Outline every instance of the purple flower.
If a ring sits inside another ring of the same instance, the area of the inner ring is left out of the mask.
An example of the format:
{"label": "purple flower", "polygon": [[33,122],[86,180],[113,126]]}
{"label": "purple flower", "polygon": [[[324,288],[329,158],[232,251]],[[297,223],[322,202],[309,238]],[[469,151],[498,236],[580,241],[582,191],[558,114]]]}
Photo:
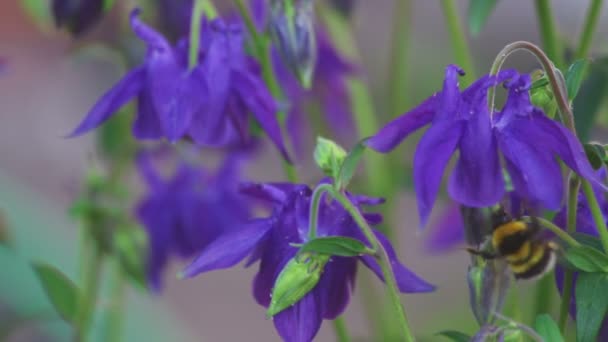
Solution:
{"label": "purple flower", "polygon": [[136,96],[138,100],[138,111],[133,127],[133,135],[139,139],[159,139],[164,137],[173,142],[187,136],[201,146],[231,146],[247,143],[250,139],[250,112],[262,128],[279,149],[285,158],[289,160],[276,116],[276,105],[260,76],[260,72],[256,62],[245,54],[243,43],[243,33],[240,25],[227,25],[219,19],[204,25],[198,64],[189,71],[187,60],[188,45],[185,40],[172,47],[164,37],[138,19],[139,10],[134,10],[131,15],[131,25],[137,36],[147,44],[148,48],[144,63],[131,71],[99,100],[70,136],[76,136],[90,131],[108,119],[121,107]]}
{"label": "purple flower", "polygon": [[190,24],[193,4],[193,0],[157,0],[158,6],[158,16],[160,25],[162,26],[165,32],[167,32],[169,36],[177,38],[182,37],[188,34],[190,30]]}
{"label": "purple flower", "polygon": [[[439,190],[444,171],[453,154],[458,150],[459,158],[448,182],[448,192],[455,201],[470,207],[484,207],[496,204],[505,194],[505,185],[500,161],[502,156],[506,168],[512,180],[515,193],[527,203],[551,210],[559,209],[563,196],[563,181],[557,157],[584,178],[598,182],[582,148],[576,137],[560,124],[546,117],[542,111],[531,104],[528,91],[531,84],[529,75],[519,75],[513,70],[502,71],[497,76],[484,76],[461,92],[458,86],[458,75],[464,73],[458,67],[451,65],[447,67],[443,90],[430,97],[417,107],[389,123],[367,142],[368,146],[380,152],[386,153],[393,149],[410,134],[429,123],[429,128],[419,142],[414,157],[414,178],[421,224],[425,225]],[[509,91],[507,102],[501,111],[490,115],[487,104],[487,89],[507,80],[505,84]]]}
{"label": "purple flower", "polygon": [[53,0],[51,6],[52,13],[56,27],[65,27],[75,36],[81,35],[95,25],[100,18],[103,12],[104,0]]}
{"label": "purple flower", "polygon": [[[312,191],[308,186],[286,183],[271,183],[267,184],[248,184],[241,187],[244,193],[273,204],[272,214],[267,218],[254,220],[246,228],[223,235],[205,249],[202,253],[185,271],[186,277],[209,271],[233,266],[249,255],[248,265],[260,259],[260,267],[253,284],[254,297],[260,305],[268,307],[271,299],[270,295],[277,277],[287,262],[295,256],[299,248],[292,245],[308,241],[308,223],[310,203]],[[309,341],[313,339],[321,325],[322,319],[334,319],[342,313],[347,305],[353,289],[358,260],[362,262],[382,280],[382,274],[378,263],[371,255],[354,258],[332,256],[327,264],[315,288],[294,305],[274,316],[273,321],[281,337],[287,341]],[[347,212],[336,201],[328,202],[322,200],[319,215],[318,236],[345,236],[365,241],[356,224]],[[401,292],[424,292],[433,291],[434,287],[420,278],[400,263],[389,241],[380,233],[376,231],[376,235],[388,253]],[[381,200],[360,196],[348,195],[357,206],[379,204]],[[378,223],[381,219],[380,215],[368,213],[366,217],[371,224]]]}
{"label": "purple flower", "polygon": [[202,168],[182,162],[169,179],[163,179],[153,165],[152,156],[148,154],[141,154],[136,162],[140,173],[148,187],[148,192],[139,202],[136,209],[136,215],[148,233],[149,247],[147,269],[148,282],[152,289],[159,290],[162,286],[161,276],[170,256],[176,255],[182,258],[192,257],[222,233],[235,230],[248,219],[249,208],[244,199],[237,191],[238,176],[238,161],[235,155],[229,157],[215,174],[209,174]]}

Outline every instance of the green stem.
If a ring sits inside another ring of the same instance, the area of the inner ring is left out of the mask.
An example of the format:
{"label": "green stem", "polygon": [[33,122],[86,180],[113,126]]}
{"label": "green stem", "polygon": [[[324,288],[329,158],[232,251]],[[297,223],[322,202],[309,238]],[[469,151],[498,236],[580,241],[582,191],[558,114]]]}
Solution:
{"label": "green stem", "polygon": [[336,340],[339,342],[350,342],[351,340],[350,336],[349,336],[348,332],[344,318],[341,316],[333,320],[334,330],[336,334]]}
{"label": "green stem", "polygon": [[91,223],[86,223],[82,230],[80,257],[81,257],[80,270],[81,278],[81,291],[77,306],[77,310],[74,325],[75,327],[76,341],[87,341],[91,322],[96,303],[99,288],[100,276],[100,271],[103,256],[101,251],[94,240],[88,226]]}
{"label": "green stem", "polygon": [[548,56],[558,68],[564,67],[563,49],[559,40],[556,35],[557,31],[549,0],[536,0],[535,3],[539,25],[542,44]]}
{"label": "green stem", "polygon": [[[566,232],[561,229],[561,228],[554,224],[550,221],[540,217],[535,217],[535,219],[545,228],[549,230],[556,235],[563,241],[569,245],[573,247],[580,247],[580,243],[573,238]],[[531,217],[525,217],[524,215],[523,219],[529,222],[531,221]]]}
{"label": "green stem", "polygon": [[195,0],[193,4],[190,27],[189,44],[188,64],[190,71],[197,65],[199,49],[201,28],[202,15],[204,10],[204,4],[207,0]]}
{"label": "green stem", "polygon": [[[573,113],[569,103],[567,91],[563,81],[563,77],[560,77],[553,64],[546,54],[540,48],[534,44],[526,41],[517,41],[506,46],[499,52],[493,63],[490,71],[490,75],[494,75],[499,72],[507,58],[513,53],[521,50],[526,51],[534,55],[542,66],[547,76],[557,103],[562,121],[571,132],[576,135],[575,123]],[[490,113],[493,113],[495,100],[495,87],[489,89],[488,101]]]}
{"label": "green stem", "polygon": [[[576,231],[576,226],[578,203],[578,196],[581,183],[579,178],[572,173],[569,183],[569,186],[567,208],[567,225],[566,230],[569,235]],[[563,288],[558,321],[558,325],[563,336],[567,326],[567,321],[573,285],[573,274],[572,270],[566,268],[564,272]]]}
{"label": "green stem", "polygon": [[331,192],[333,188],[333,184],[325,183],[317,186],[312,195],[310,211],[309,218],[309,239],[313,239],[316,238],[317,234],[318,221],[319,209],[321,200],[321,196],[326,192]]}
{"label": "green stem", "polygon": [[112,261],[113,264],[112,277],[110,281],[110,305],[106,312],[105,323],[104,336],[103,340],[115,342],[122,340],[122,331],[124,315],[126,290],[125,276],[123,268],[118,258],[114,257]]}
{"label": "green stem", "polygon": [[[274,99],[277,100],[283,98],[283,93],[280,86],[273,69],[269,40],[258,32],[252,17],[246,6],[242,0],[233,0],[239,13],[243,19],[250,35],[254,51],[252,52],[261,65],[263,78]],[[298,178],[297,172],[294,166],[285,160],[282,160],[282,166],[285,174],[290,182],[296,182]],[[282,131],[286,133],[286,113],[280,110],[277,114],[282,127]],[[290,145],[290,139],[285,139],[288,151],[291,150]]]}
{"label": "green stem", "polygon": [[355,221],[370,244],[372,250],[376,251],[375,256],[381,269],[388,290],[388,294],[392,303],[404,337],[404,341],[408,342],[415,341],[409,325],[406,313],[401,303],[398,286],[390,264],[390,259],[386,251],[375,235],[373,230],[355,205],[350,200],[346,195],[332,188],[331,191],[332,196],[338,200]]}
{"label": "green stem", "polygon": [[442,0],[441,2],[446,24],[450,39],[455,60],[458,65],[466,71],[466,75],[462,79],[463,86],[466,86],[472,82],[475,78],[475,71],[473,65],[471,53],[468,43],[464,28],[460,20],[455,0]]}
{"label": "green stem", "polygon": [[587,58],[591,45],[601,11],[603,0],[592,0],[591,4],[588,8],[584,27],[579,40],[579,46],[577,50],[575,55],[575,59]]}
{"label": "green stem", "polygon": [[411,0],[396,0],[393,10],[390,60],[388,72],[389,88],[390,99],[389,100],[390,106],[387,114],[393,117],[403,112],[408,106],[408,101],[411,96],[406,96],[407,92],[408,67],[407,56],[410,37],[409,34],[411,22]]}
{"label": "green stem", "polygon": [[582,180],[582,186],[583,192],[588,203],[589,208],[593,219],[603,247],[605,252],[608,252],[608,229],[606,225],[605,218],[599,205],[594,191],[591,185],[587,180]]}

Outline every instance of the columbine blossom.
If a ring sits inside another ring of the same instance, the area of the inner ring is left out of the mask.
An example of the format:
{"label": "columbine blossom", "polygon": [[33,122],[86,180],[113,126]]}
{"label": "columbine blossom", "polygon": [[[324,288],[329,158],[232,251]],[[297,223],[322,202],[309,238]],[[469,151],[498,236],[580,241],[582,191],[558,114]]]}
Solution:
{"label": "columbine blossom", "polygon": [[[272,288],[279,274],[288,261],[294,257],[299,249],[292,245],[308,241],[308,230],[310,203],[312,192],[308,186],[288,183],[273,183],[271,184],[247,184],[242,187],[243,192],[256,198],[273,204],[273,211],[269,217],[252,221],[248,227],[225,234],[208,246],[184,272],[186,276],[193,276],[204,272],[231,267],[249,256],[248,265],[260,259],[260,267],[253,284],[254,297],[259,304],[266,307],[270,305]],[[358,260],[362,262],[382,279],[381,269],[374,257],[367,255],[354,258],[332,256],[327,264],[316,287],[293,306],[277,314],[273,319],[276,328],[283,339],[287,341],[309,341],[313,339],[321,325],[322,319],[334,319],[342,313],[347,305],[353,289]],[[322,200],[319,215],[318,236],[346,236],[365,241],[356,224],[347,212],[336,201],[328,202]],[[420,278],[400,263],[389,241],[380,233],[376,231],[376,235],[388,253],[399,288],[403,292],[424,292],[433,291],[434,287]],[[358,196],[348,195],[357,206],[378,204],[381,200]],[[377,224],[381,219],[380,215],[368,213],[365,218],[372,224]]]}
{"label": "columbine blossom", "polygon": [[[451,65],[447,67],[443,90],[430,97],[417,107],[389,123],[367,142],[368,146],[380,152],[386,153],[393,149],[410,134],[429,123],[429,128],[419,142],[414,157],[414,178],[421,224],[425,225],[439,190],[444,171],[453,154],[458,150],[459,158],[448,182],[448,192],[453,199],[466,206],[481,207],[494,205],[504,196],[505,190],[500,155],[504,158],[506,168],[512,180],[515,193],[527,203],[552,210],[559,209],[564,193],[563,182],[557,157],[583,178],[598,182],[580,144],[572,133],[557,122],[546,117],[542,111],[531,104],[528,91],[531,84],[529,75],[520,75],[514,70],[501,71],[497,76],[484,76],[461,92],[458,85],[458,75],[464,73],[458,67]],[[501,111],[490,115],[487,103],[487,89],[503,82],[509,91],[507,102]]]}
{"label": "columbine blossom", "polygon": [[171,255],[187,258],[195,255],[222,233],[235,230],[248,219],[249,211],[248,206],[237,192],[238,172],[238,161],[236,156],[229,157],[215,174],[209,174],[202,168],[182,162],[169,179],[163,179],[153,164],[152,155],[142,154],[138,157],[137,164],[140,174],[148,187],[148,192],[139,202],[136,209],[136,215],[147,231],[149,243],[147,270],[148,284],[155,290],[160,290],[162,273]]}
{"label": "columbine blossom", "polygon": [[65,27],[75,36],[81,35],[92,27],[101,18],[104,6],[104,0],[52,0],[51,8],[55,23],[57,27]]}
{"label": "columbine blossom", "polygon": [[121,107],[134,98],[138,98],[138,111],[133,127],[133,135],[139,139],[154,139],[167,138],[172,143],[186,136],[203,146],[221,146],[242,144],[250,141],[250,112],[287,160],[287,155],[276,116],[276,104],[261,78],[258,64],[244,53],[242,28],[237,24],[226,25],[220,18],[204,25],[198,64],[190,71],[187,61],[188,44],[184,39],[174,47],[160,34],[139,20],[139,10],[134,10],[131,15],[131,26],[136,34],[148,47],[144,63],[131,71],[101,98],[70,136],[76,136],[92,130],[111,117]]}

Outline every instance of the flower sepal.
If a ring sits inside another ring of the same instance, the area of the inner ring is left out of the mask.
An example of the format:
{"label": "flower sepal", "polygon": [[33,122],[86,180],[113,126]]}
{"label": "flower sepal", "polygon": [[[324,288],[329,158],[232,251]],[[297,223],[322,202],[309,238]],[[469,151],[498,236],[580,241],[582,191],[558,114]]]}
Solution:
{"label": "flower sepal", "polygon": [[315,238],[300,246],[299,254],[308,253],[316,253],[331,256],[356,257],[366,254],[372,255],[376,253],[359,240],[347,237],[337,236],[332,236],[328,237],[323,237]]}
{"label": "flower sepal", "polygon": [[325,254],[308,253],[298,254],[289,260],[278,276],[272,291],[270,304],[267,311],[266,316],[270,318],[295,304],[312,290],[313,290],[319,281],[323,272],[325,266],[331,257]]}

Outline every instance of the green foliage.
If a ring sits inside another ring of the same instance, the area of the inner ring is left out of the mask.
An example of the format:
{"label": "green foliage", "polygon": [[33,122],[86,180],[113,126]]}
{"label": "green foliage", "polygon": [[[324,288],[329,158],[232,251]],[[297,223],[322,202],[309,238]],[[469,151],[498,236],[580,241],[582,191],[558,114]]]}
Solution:
{"label": "green foliage", "polygon": [[534,324],[534,328],[537,333],[546,341],[559,342],[565,341],[561,334],[557,325],[550,315],[546,314],[542,314],[537,316]]}
{"label": "green foliage", "polygon": [[608,57],[604,57],[596,60],[589,66],[586,79],[583,83],[578,94],[574,99],[573,104],[574,115],[577,133],[581,141],[585,142],[589,140],[592,127],[596,124],[596,119],[601,105],[605,99],[608,91]]}
{"label": "green foliage", "polygon": [[596,340],[600,327],[608,309],[608,274],[604,273],[589,273],[581,272],[578,276],[575,289],[577,310],[576,313],[577,342],[591,342]]}
{"label": "green foliage", "polygon": [[571,64],[566,72],[565,77],[567,91],[569,100],[572,101],[576,97],[578,93],[583,80],[584,74],[587,68],[588,62],[584,59],[580,59]]}
{"label": "green foliage", "polygon": [[595,170],[599,169],[604,165],[608,165],[608,155],[606,151],[607,146],[599,143],[592,142],[584,144],[584,150],[590,163]]}
{"label": "green foliage", "polygon": [[329,256],[320,254],[300,253],[289,261],[278,276],[272,291],[272,300],[266,314],[268,318],[277,314],[296,303],[315,287],[319,281],[325,265],[329,260]]}
{"label": "green foliage", "polygon": [[32,267],[40,282],[48,298],[61,317],[68,322],[74,322],[76,314],[77,306],[79,295],[79,291],[76,285],[65,275],[59,270],[53,266],[45,263],[39,262],[41,263],[32,263]]}
{"label": "green foliage", "polygon": [[314,159],[318,167],[327,175],[335,179],[337,179],[340,172],[340,169],[347,155],[346,151],[343,148],[333,141],[322,137],[317,137],[317,143],[313,153]]}
{"label": "green foliage", "polygon": [[300,248],[299,253],[309,253],[311,252],[328,255],[332,255],[348,257],[359,256],[365,254],[370,254],[371,250],[364,245],[361,241],[347,237],[333,236],[331,237],[321,237],[310,240]]}
{"label": "green foliage", "polygon": [[468,342],[471,340],[471,336],[462,332],[451,330],[446,330],[438,333],[436,335],[442,336],[454,342]]}
{"label": "green foliage", "polygon": [[359,141],[346,157],[343,162],[341,166],[340,171],[335,184],[338,189],[343,189],[347,187],[351,180],[357,168],[365,150],[366,150],[366,146],[364,145],[365,139],[360,141]]}
{"label": "green foliage", "polygon": [[117,230],[113,237],[114,239],[114,250],[124,271],[135,286],[141,289],[147,288],[145,269],[146,236],[142,229],[131,227]]}
{"label": "green foliage", "polygon": [[468,13],[468,22],[469,30],[473,36],[477,36],[481,31],[495,7],[498,0],[472,0],[469,2]]}
{"label": "green foliage", "polygon": [[608,256],[593,247],[582,245],[578,247],[571,247],[566,250],[564,255],[567,261],[578,270],[585,272],[608,272]]}

